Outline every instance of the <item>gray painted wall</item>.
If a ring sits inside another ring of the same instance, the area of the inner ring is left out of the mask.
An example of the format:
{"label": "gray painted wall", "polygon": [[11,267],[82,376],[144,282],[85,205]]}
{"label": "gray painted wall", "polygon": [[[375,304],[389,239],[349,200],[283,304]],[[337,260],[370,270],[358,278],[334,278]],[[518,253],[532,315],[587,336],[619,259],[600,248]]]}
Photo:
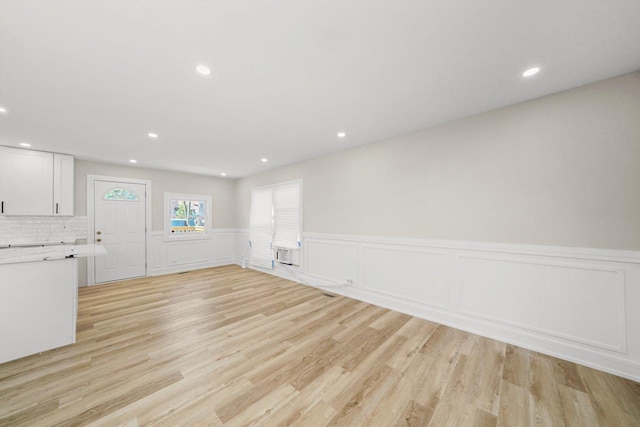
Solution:
{"label": "gray painted wall", "polygon": [[247,229],[251,188],[299,178],[304,179],[304,231],[312,232],[564,246],[640,250],[640,71],[630,74],[427,129],[245,178],[236,181],[235,227]]}

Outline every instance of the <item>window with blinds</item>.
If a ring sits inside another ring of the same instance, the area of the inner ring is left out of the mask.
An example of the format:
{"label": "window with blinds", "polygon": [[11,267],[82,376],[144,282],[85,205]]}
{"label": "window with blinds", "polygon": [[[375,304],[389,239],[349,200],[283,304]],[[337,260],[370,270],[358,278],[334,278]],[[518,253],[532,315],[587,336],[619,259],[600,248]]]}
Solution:
{"label": "window with blinds", "polygon": [[251,197],[250,222],[249,238],[250,242],[250,265],[270,269],[274,267],[273,248],[280,247],[294,249],[301,247],[301,239],[302,181],[297,181],[253,189]]}

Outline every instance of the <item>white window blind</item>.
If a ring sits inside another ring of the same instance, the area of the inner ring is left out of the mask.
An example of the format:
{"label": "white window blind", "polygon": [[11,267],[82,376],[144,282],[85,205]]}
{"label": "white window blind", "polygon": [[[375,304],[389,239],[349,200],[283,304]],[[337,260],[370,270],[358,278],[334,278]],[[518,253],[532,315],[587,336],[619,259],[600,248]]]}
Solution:
{"label": "white window blind", "polygon": [[250,245],[250,264],[254,266],[271,269],[273,266],[273,257],[271,245],[273,233],[273,223],[272,188],[267,189],[256,189],[252,190],[250,214],[250,231],[249,235]]}
{"label": "white window blind", "polygon": [[300,183],[294,183],[275,187],[273,193],[273,217],[274,231],[273,246],[291,248],[298,248],[300,245],[300,199],[301,187]]}
{"label": "white window blind", "polygon": [[252,190],[252,194],[250,214],[250,230],[249,234],[250,244],[250,265],[269,269],[273,268],[273,247],[299,248],[301,233],[302,182],[292,182]]}

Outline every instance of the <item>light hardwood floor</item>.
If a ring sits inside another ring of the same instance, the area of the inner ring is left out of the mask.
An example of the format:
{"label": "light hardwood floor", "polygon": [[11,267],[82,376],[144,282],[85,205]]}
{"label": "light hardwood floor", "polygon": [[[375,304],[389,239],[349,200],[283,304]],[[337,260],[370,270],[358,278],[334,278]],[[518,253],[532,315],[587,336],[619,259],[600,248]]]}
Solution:
{"label": "light hardwood floor", "polygon": [[190,426],[209,425],[392,426],[396,425],[433,426],[640,426],[640,384],[565,361],[340,296],[328,297],[319,290],[234,265],[185,273],[129,281],[80,289],[77,344],[0,365],[0,425],[56,426],[61,425],[143,425]]}

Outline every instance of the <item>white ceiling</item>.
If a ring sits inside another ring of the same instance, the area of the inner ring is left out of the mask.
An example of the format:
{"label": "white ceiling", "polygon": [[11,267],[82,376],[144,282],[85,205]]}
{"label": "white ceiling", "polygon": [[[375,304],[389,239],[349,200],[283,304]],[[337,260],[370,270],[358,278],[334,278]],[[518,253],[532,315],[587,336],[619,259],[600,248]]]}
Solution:
{"label": "white ceiling", "polygon": [[[423,128],[640,69],[640,1],[602,0],[525,1],[503,0],[463,1],[450,0],[394,1],[359,0],[203,1],[0,0],[0,105],[9,111],[0,115],[0,145],[16,146],[26,140],[35,149],[73,154],[82,159],[128,164],[133,157],[139,166],[239,177]],[[521,77],[522,71],[537,64],[543,71],[528,80]],[[209,65],[213,73],[205,78],[194,71],[197,64]],[[147,138],[148,131],[160,134],[156,141]],[[343,140],[335,135],[341,130],[348,134]]]}

